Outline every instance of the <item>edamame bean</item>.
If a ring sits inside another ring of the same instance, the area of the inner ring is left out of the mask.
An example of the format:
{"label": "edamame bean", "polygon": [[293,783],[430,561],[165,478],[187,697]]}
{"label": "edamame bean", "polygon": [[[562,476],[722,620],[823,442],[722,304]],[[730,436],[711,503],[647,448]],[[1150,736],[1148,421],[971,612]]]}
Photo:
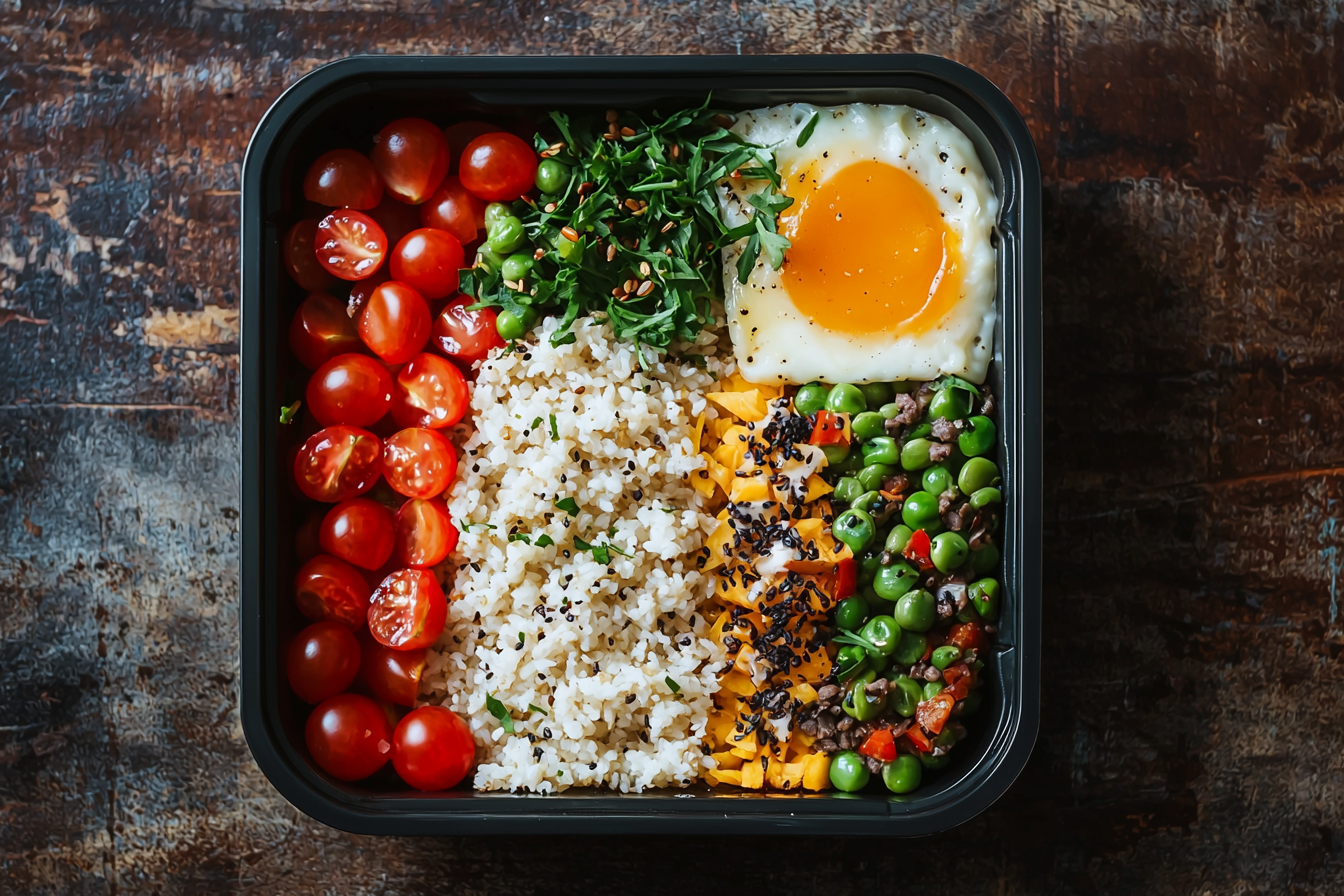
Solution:
{"label": "edamame bean", "polygon": [[846,383],[840,383],[832,387],[826,398],[825,407],[832,412],[856,415],[866,410],[867,406],[863,393],[856,386]]}
{"label": "edamame bean", "polygon": [[831,467],[833,471],[843,476],[851,476],[856,477],[865,465],[862,456],[861,451],[852,446],[843,459]]}
{"label": "edamame bean", "polygon": [[917,789],[921,783],[923,766],[917,758],[910,754],[899,754],[895,760],[885,765],[882,771],[882,779],[884,784],[890,792],[898,794],[908,793]]}
{"label": "edamame bean", "polygon": [[867,721],[877,717],[885,710],[887,703],[887,695],[869,695],[865,686],[876,679],[876,671],[869,670],[853,680],[842,704],[843,711],[860,722]]}
{"label": "edamame bean", "polygon": [[901,450],[894,438],[887,436],[878,436],[860,444],[865,464],[896,464],[902,457]]}
{"label": "edamame bean", "polygon": [[857,572],[856,579],[858,585],[863,586],[871,584],[882,567],[881,562],[881,548],[875,544],[856,557]]}
{"label": "edamame bean", "polygon": [[521,220],[511,215],[500,220],[490,232],[487,244],[491,250],[501,255],[506,255],[513,252],[521,246],[525,237],[525,232]]}
{"label": "edamame bean", "polygon": [[935,536],[932,540],[930,556],[935,566],[940,572],[948,573],[959,567],[966,561],[969,551],[965,540],[960,534],[953,532],[945,532]]}
{"label": "edamame bean", "polygon": [[569,181],[570,169],[562,163],[552,159],[545,159],[540,162],[536,171],[535,184],[541,193],[555,194],[563,190]]}
{"label": "edamame bean", "polygon": [[928,407],[928,414],[932,419],[943,418],[950,420],[962,419],[970,414],[972,396],[970,392],[959,388],[948,387],[940,390],[934,394]]}
{"label": "edamame bean", "polygon": [[896,554],[903,553],[913,534],[913,528],[903,524],[898,524],[891,531],[887,537],[884,546],[886,550]]}
{"label": "edamame bean", "polygon": [[890,383],[894,393],[910,393],[915,391],[920,384],[919,381],[909,380],[903,381],[894,381]]}
{"label": "edamame bean", "polygon": [[859,479],[852,477],[842,477],[836,484],[832,494],[835,501],[847,505],[852,503],[854,499],[866,491]]}
{"label": "edamame bean", "polygon": [[895,418],[901,414],[903,410],[903,406],[894,402],[881,405],[879,412],[885,420],[890,420]]}
{"label": "edamame bean", "polygon": [[825,407],[826,399],[829,389],[819,382],[814,381],[800,387],[794,398],[795,409],[798,413],[808,415],[814,414]]}
{"label": "edamame bean", "polygon": [[837,516],[832,525],[832,530],[836,538],[849,546],[853,552],[858,553],[872,543],[876,536],[876,526],[870,514],[862,510],[850,509]]}
{"label": "edamame bean", "polygon": [[866,652],[864,648],[847,644],[838,651],[836,662],[839,674],[842,679],[860,674],[867,668],[866,661]]}
{"label": "edamame bean", "polygon": [[928,467],[923,473],[922,482],[924,490],[933,495],[940,495],[951,489],[956,495],[956,475],[950,470],[948,462],[944,461]]}
{"label": "edamame bean", "polygon": [[934,649],[930,658],[930,663],[936,668],[941,671],[946,669],[961,658],[961,649],[953,645],[945,645]]}
{"label": "edamame bean", "polygon": [[850,453],[850,446],[841,444],[821,445],[829,467],[836,467],[843,463]]}
{"label": "edamame bean", "polygon": [[907,439],[925,438],[932,433],[932,426],[928,423],[921,423],[911,428],[906,435]]}
{"label": "edamame bean", "polygon": [[863,383],[858,385],[859,390],[863,393],[868,408],[876,408],[892,400],[893,392],[891,385],[885,382],[875,382],[871,383]]}
{"label": "edamame bean", "polygon": [[996,426],[989,417],[981,416],[974,416],[969,419],[970,428],[962,432],[958,437],[958,446],[967,457],[981,456],[987,453],[993,448],[996,441]]}
{"label": "edamame bean", "polygon": [[869,584],[860,589],[859,594],[867,603],[870,613],[878,614],[885,613],[890,611],[890,604],[880,598]]}
{"label": "edamame bean", "polygon": [[980,489],[995,485],[1000,481],[999,470],[992,460],[982,457],[972,457],[966,461],[958,476],[958,486],[964,494],[973,494]]}
{"label": "edamame bean", "polygon": [[893,661],[902,665],[908,665],[918,662],[923,656],[928,646],[928,639],[924,634],[908,630],[903,625],[901,639],[891,657]]}
{"label": "edamame bean", "polygon": [[933,682],[926,682],[923,688],[923,698],[926,702],[934,697],[944,689],[944,685],[941,682],[935,681]]}
{"label": "edamame bean", "polygon": [[856,792],[863,789],[870,781],[871,775],[863,761],[863,757],[855,751],[841,751],[832,755],[829,771],[829,776],[833,787],[843,792]]}
{"label": "edamame bean", "polygon": [[1002,494],[999,488],[989,486],[978,490],[971,495],[970,502],[973,508],[978,509],[995,504],[1002,504]]}
{"label": "edamame bean", "polygon": [[863,493],[851,503],[851,509],[863,510],[867,512],[871,515],[880,513],[885,507],[887,501],[876,491],[869,491]]}
{"label": "edamame bean", "polygon": [[857,478],[864,491],[876,490],[880,488],[885,481],[895,475],[897,467],[889,464],[876,463],[865,466],[859,473]]}
{"label": "edamame bean", "polygon": [[510,311],[504,309],[497,314],[496,327],[500,337],[506,340],[515,340],[523,337],[527,330],[523,320]]}
{"label": "edamame bean", "polygon": [[970,552],[972,567],[977,575],[985,575],[995,570],[999,564],[1000,555],[996,546],[992,544],[986,544],[981,549]]}
{"label": "edamame bean", "polygon": [[938,500],[936,496],[924,491],[919,491],[913,493],[906,498],[902,509],[902,521],[912,529],[922,529],[931,534],[939,532],[943,527],[938,511]]}
{"label": "edamame bean", "polygon": [[492,233],[495,227],[505,218],[513,216],[512,210],[508,204],[499,202],[492,202],[486,206],[484,213],[484,223],[488,234]]}
{"label": "edamame bean", "polygon": [[910,438],[900,450],[899,458],[901,466],[908,471],[922,470],[930,466],[932,462],[929,453],[934,443],[924,438]]}
{"label": "edamame bean", "polygon": [[888,656],[893,653],[899,641],[901,630],[893,616],[879,615],[873,617],[867,621],[859,632],[859,636],[872,643],[883,656]]}
{"label": "edamame bean", "polygon": [[984,578],[971,584],[968,589],[970,599],[977,612],[985,621],[994,622],[999,616],[1000,587],[998,582],[991,578]]}
{"label": "edamame bean", "polygon": [[518,253],[509,256],[504,260],[501,270],[504,280],[517,281],[531,274],[535,261],[531,255]]}
{"label": "edamame bean", "polygon": [[912,589],[919,579],[919,573],[909,564],[902,562],[896,562],[888,566],[879,568],[873,581],[873,587],[878,596],[889,601],[897,601]]}
{"label": "edamame bean", "polygon": [[485,265],[492,271],[501,271],[505,257],[491,250],[487,244],[482,244],[477,252],[476,261]]}
{"label": "edamame bean", "polygon": [[854,436],[862,440],[871,439],[885,434],[885,420],[879,412],[866,411],[856,415],[851,422],[851,428]]}
{"label": "edamame bean", "polygon": [[907,676],[903,675],[890,679],[891,685],[888,696],[889,706],[903,717],[908,718],[915,714],[918,704],[922,699],[922,684]]}
{"label": "edamame bean", "polygon": [[921,589],[908,592],[897,601],[893,614],[895,619],[902,629],[918,632],[926,632],[933,627],[937,619],[936,599],[930,592]]}
{"label": "edamame bean", "polygon": [[837,606],[835,616],[836,626],[846,631],[856,631],[860,629],[869,614],[869,609],[866,601],[861,597],[854,595],[842,600]]}

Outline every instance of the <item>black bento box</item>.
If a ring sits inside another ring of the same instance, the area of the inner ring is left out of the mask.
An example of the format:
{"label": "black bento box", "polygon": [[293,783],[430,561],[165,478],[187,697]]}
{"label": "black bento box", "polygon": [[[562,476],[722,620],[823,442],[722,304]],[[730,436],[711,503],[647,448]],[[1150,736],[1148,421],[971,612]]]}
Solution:
{"label": "black bento box", "polygon": [[[987,79],[949,60],[924,55],[586,58],[356,57],[328,65],[304,77],[278,100],[255,129],[243,170],[241,265],[241,714],[246,738],[262,771],[287,799],[312,817],[343,830],[368,834],[673,833],[925,834],[952,827],[981,812],[1004,793],[1028,760],[1038,728],[1041,642],[1042,419],[1040,173],[1032,139],[1020,114]],[[577,789],[548,796],[472,792],[465,784],[451,793],[423,794],[406,789],[388,772],[354,785],[334,781],[308,762],[303,735],[304,706],[288,691],[280,661],[281,647],[301,626],[290,586],[297,567],[293,543],[302,507],[289,485],[290,428],[277,423],[280,406],[302,391],[305,374],[288,355],[287,324],[305,293],[282,272],[281,239],[303,210],[302,177],[318,154],[341,145],[367,150],[373,134],[387,121],[412,114],[441,122],[481,116],[505,124],[555,108],[661,108],[700,102],[710,91],[719,107],[744,109],[795,101],[827,105],[861,102],[906,104],[946,117],[972,138],[1000,197],[996,346],[990,384],[1001,401],[998,456],[1008,486],[1003,550],[1005,597],[986,705],[948,767],[912,795],[719,792],[703,786],[629,795]]]}

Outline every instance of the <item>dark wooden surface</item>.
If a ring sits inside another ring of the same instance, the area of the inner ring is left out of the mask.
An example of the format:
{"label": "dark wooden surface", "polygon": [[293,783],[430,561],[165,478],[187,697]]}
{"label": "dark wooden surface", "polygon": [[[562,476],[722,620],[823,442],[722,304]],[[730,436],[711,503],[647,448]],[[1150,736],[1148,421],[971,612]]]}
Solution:
{"label": "dark wooden surface", "polygon": [[[864,893],[1337,893],[1344,889],[1344,745],[1338,593],[1344,507],[1344,261],[1344,22],[1327,2],[937,2],[635,2],[452,4],[435,0],[197,0],[193,2],[0,0],[0,729],[0,891],[11,893],[479,893],[706,892],[746,878],[749,891]],[[343,835],[304,818],[271,789],[251,760],[237,720],[237,186],[250,128],[286,84],[325,61],[356,53],[837,53],[914,50],[949,55],[986,73],[1020,106],[1037,137],[1046,181],[1047,472],[1045,714],[1034,758],[1009,795],[970,825],[923,842],[381,839]]]}

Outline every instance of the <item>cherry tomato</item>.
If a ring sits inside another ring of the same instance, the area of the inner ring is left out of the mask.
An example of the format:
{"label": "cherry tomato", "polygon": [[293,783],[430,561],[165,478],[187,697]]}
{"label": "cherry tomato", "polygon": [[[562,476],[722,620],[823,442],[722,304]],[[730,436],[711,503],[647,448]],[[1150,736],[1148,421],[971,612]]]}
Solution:
{"label": "cherry tomato", "polygon": [[497,328],[497,312],[490,307],[471,312],[466,308],[476,301],[471,297],[464,296],[448,303],[440,312],[433,323],[432,332],[432,344],[442,353],[464,365],[468,365],[486,358],[491,349],[505,346],[504,340],[499,336]]}
{"label": "cherry tomato", "polygon": [[417,205],[429,198],[449,171],[449,144],[443,132],[430,122],[420,118],[404,118],[390,123],[375,137],[372,160],[390,193],[402,202]]}
{"label": "cherry tomato", "polygon": [[473,241],[484,227],[484,217],[485,203],[466,190],[456,175],[449,175],[429,200],[420,207],[420,221],[426,227],[436,228],[452,234],[463,244]]}
{"label": "cherry tomato", "polygon": [[457,366],[435,355],[423,353],[417,355],[398,372],[394,381],[392,411],[394,420],[401,426],[437,429],[453,426],[463,418],[467,409],[469,396],[466,381]]}
{"label": "cherry tomato", "polygon": [[446,503],[440,499],[423,499],[413,498],[406,501],[397,511],[395,517],[395,546],[393,554],[394,562],[407,567],[432,567],[443,561],[457,545],[460,534],[451,521]]}
{"label": "cherry tomato", "polygon": [[324,514],[315,512],[309,514],[296,532],[295,543],[296,555],[301,562],[305,562],[321,553],[319,538],[320,527]]}
{"label": "cherry tomato", "polygon": [[357,329],[365,344],[388,365],[404,364],[421,351],[428,340],[431,324],[429,306],[419,292],[402,282],[391,280],[375,287],[358,318]]}
{"label": "cherry tomato", "polygon": [[286,234],[283,243],[284,262],[288,273],[300,286],[311,292],[318,292],[327,290],[339,283],[338,279],[327,272],[318,261],[315,254],[315,240],[318,223],[316,219],[304,219],[295,223]]}
{"label": "cherry tomato", "polygon": [[308,295],[295,314],[289,330],[289,344],[296,358],[306,367],[313,370],[336,355],[359,350],[362,346],[354,324],[342,303],[326,293],[314,292]]}
{"label": "cherry tomato", "polygon": [[377,641],[387,647],[399,650],[409,650],[431,646],[442,632],[446,620],[447,606],[446,598],[434,575],[429,570],[410,568],[391,573],[374,591],[368,609],[368,623],[370,632]]}
{"label": "cherry tomato", "polygon": [[315,708],[305,724],[305,738],[309,751],[317,765],[331,776],[343,781],[354,781],[366,778],[379,770],[389,760],[392,750],[393,729],[383,708],[369,698],[355,694],[340,694],[325,701]]}
{"label": "cherry tomato", "polygon": [[320,531],[320,542],[324,551],[356,566],[366,569],[378,569],[386,563],[391,555],[395,540],[395,528],[392,514],[385,506],[368,498],[360,497],[345,500],[335,506],[327,513]]}
{"label": "cherry tomato", "polygon": [[381,477],[382,441],[366,430],[350,426],[339,425],[326,428],[309,437],[295,456],[294,471],[297,486],[304,495],[312,500],[333,503],[368,492]]}
{"label": "cherry tomato", "polygon": [[310,560],[301,567],[295,579],[295,599],[299,610],[307,619],[335,622],[352,629],[363,628],[367,618],[371,589],[358,570],[338,558],[326,555],[320,555]]}
{"label": "cherry tomato", "polygon": [[462,185],[478,198],[488,201],[510,201],[521,197],[533,186],[539,161],[532,148],[520,138],[507,132],[496,132],[475,138],[463,151],[460,163],[459,174]]}
{"label": "cherry tomato", "polygon": [[469,120],[450,125],[444,128],[444,134],[449,146],[452,162],[449,170],[450,174],[455,173],[458,167],[457,158],[468,144],[477,137],[498,131],[498,126],[475,120]]}
{"label": "cherry tomato", "polygon": [[399,706],[413,706],[418,695],[419,684],[426,666],[427,649],[395,650],[378,643],[365,627],[358,635],[361,652],[361,665],[358,678],[359,683],[378,699]]}
{"label": "cherry tomato", "polygon": [[431,228],[421,228],[411,232],[396,245],[390,257],[390,269],[392,278],[410,285],[428,299],[439,299],[455,293],[458,287],[458,273],[463,264],[463,250],[461,242],[449,232]]}
{"label": "cherry tomato", "polygon": [[431,498],[440,494],[451,483],[457,468],[457,454],[451,442],[437,431],[424,428],[407,428],[389,437],[384,443],[383,468],[385,479],[393,490],[412,498]]}
{"label": "cherry tomato", "polygon": [[475,746],[469,727],[459,716],[443,706],[427,705],[411,711],[397,726],[394,735],[393,766],[407,784],[421,791],[445,790],[456,785],[464,778],[474,762]]}
{"label": "cherry tomato", "polygon": [[315,240],[315,256],[320,265],[334,276],[347,281],[360,280],[372,275],[382,264],[388,249],[387,237],[382,228],[368,214],[350,209],[338,209],[318,222]]}
{"label": "cherry tomato", "polygon": [[304,180],[304,198],[321,205],[359,209],[370,209],[378,205],[383,195],[383,185],[375,168],[366,156],[351,149],[336,149],[323,154],[311,166]]}
{"label": "cherry tomato", "polygon": [[351,353],[336,356],[319,367],[310,378],[305,395],[309,409],[323,426],[342,424],[353,426],[370,426],[390,410],[393,394],[393,379],[388,370],[378,361],[365,355]]}
{"label": "cherry tomato", "polygon": [[319,622],[305,628],[289,645],[286,652],[286,666],[287,678],[294,693],[307,703],[316,704],[346,690],[354,680],[361,667],[360,645],[349,628],[334,622]]}
{"label": "cherry tomato", "polygon": [[[378,286],[391,279],[385,265],[369,277],[352,283],[344,312],[356,331],[356,338],[358,339],[358,332],[357,321],[373,292]],[[362,339],[359,346],[363,347]]]}

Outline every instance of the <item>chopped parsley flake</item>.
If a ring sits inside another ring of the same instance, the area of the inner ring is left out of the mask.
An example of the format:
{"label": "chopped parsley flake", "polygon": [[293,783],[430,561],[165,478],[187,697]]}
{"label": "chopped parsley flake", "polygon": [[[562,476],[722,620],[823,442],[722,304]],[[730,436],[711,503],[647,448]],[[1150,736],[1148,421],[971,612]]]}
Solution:
{"label": "chopped parsley flake", "polygon": [[679,694],[682,688],[670,677],[666,677],[665,682],[670,690],[675,694]]}

